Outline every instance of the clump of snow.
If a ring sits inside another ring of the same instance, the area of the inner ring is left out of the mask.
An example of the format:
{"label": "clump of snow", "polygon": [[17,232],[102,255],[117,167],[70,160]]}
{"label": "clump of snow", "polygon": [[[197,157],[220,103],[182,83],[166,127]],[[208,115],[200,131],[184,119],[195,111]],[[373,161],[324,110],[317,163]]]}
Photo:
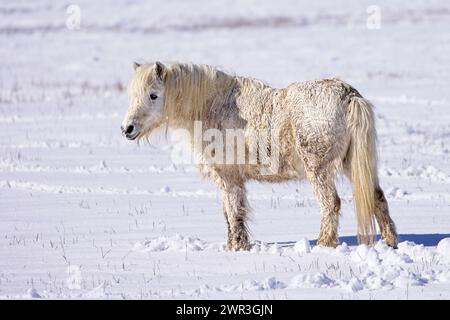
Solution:
{"label": "clump of snow", "polygon": [[246,280],[239,284],[229,285],[224,285],[216,288],[212,290],[231,292],[254,291],[259,291],[272,290],[283,289],[287,287],[287,285],[273,276],[271,276],[261,281],[253,279]]}
{"label": "clump of snow", "polygon": [[279,254],[283,252],[283,248],[282,248],[276,243],[267,243],[259,241],[255,241],[251,243],[250,248],[250,252],[262,253]]}
{"label": "clump of snow", "polygon": [[295,243],[294,247],[294,251],[297,253],[303,254],[304,253],[310,253],[311,251],[309,240],[305,237]]}
{"label": "clump of snow", "polygon": [[450,238],[444,238],[439,242],[437,246],[436,251],[447,260],[450,261]]}
{"label": "clump of snow", "polygon": [[269,277],[262,282],[262,286],[265,290],[270,289],[284,289],[286,286],[283,282],[278,280],[274,277]]}
{"label": "clump of snow", "polygon": [[358,246],[357,246],[355,250],[351,252],[350,256],[353,261],[358,262],[364,262],[368,264],[370,266],[375,266],[380,264],[380,261],[378,253],[373,247],[368,247],[367,245],[363,244]]}
{"label": "clump of snow", "polygon": [[27,297],[32,298],[41,298],[41,296],[35,288],[31,288],[27,290]]}
{"label": "clump of snow", "polygon": [[165,186],[161,188],[160,191],[164,193],[166,193],[171,192],[171,188],[169,186]]}
{"label": "clump of snow", "polygon": [[398,187],[395,187],[387,189],[385,193],[387,197],[391,198],[395,198],[399,199],[404,198],[404,196],[409,194],[408,192]]}
{"label": "clump of snow", "polygon": [[343,243],[337,246],[335,250],[336,250],[336,253],[344,255],[347,254],[351,251],[349,247],[346,242],[343,242]]}
{"label": "clump of snow", "polygon": [[183,251],[187,250],[192,251],[200,251],[204,250],[208,247],[208,243],[198,238],[194,238],[177,234],[173,236],[164,236],[158,237],[148,240],[143,243],[136,243],[132,249],[136,251],[147,252],[176,251]]}
{"label": "clump of snow", "polygon": [[105,169],[108,167],[105,160],[102,160],[100,163],[100,168]]}
{"label": "clump of snow", "polygon": [[405,288],[409,286],[421,286],[427,283],[427,280],[419,275],[415,273],[406,271],[407,270],[401,270],[398,275],[393,281],[392,283],[397,287],[401,288]]}
{"label": "clump of snow", "polygon": [[312,275],[308,274],[301,274],[292,278],[290,284],[290,288],[312,287],[316,288],[333,287],[337,285],[336,281],[325,274],[325,273],[320,272]]}

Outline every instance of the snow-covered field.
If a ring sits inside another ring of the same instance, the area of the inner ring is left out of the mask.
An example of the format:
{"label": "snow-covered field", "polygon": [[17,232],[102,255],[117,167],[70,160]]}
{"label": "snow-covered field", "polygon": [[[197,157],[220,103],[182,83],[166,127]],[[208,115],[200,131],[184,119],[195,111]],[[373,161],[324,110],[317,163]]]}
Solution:
{"label": "snow-covered field", "polygon": [[[81,13],[80,30],[72,30],[66,26],[68,4],[55,0],[1,2],[0,7],[0,278],[0,298],[44,298],[261,299],[450,299],[450,3],[446,1],[323,1],[174,1],[74,1]],[[345,179],[338,183],[343,205],[340,229],[341,245],[335,249],[314,246],[319,228],[319,211],[307,182],[283,184],[250,184],[252,247],[250,252],[224,252],[226,232],[219,193],[211,182],[203,180],[194,167],[172,163],[170,142],[158,136],[150,144],[138,146],[121,137],[119,126],[127,107],[126,89],[134,60],[209,63],[240,75],[258,77],[279,88],[292,82],[325,77],[340,77],[353,85],[376,105],[381,178],[401,240],[398,251],[389,248],[379,241],[374,247],[358,246],[351,191]],[[380,10],[380,29],[368,29],[366,22],[374,7]]]}

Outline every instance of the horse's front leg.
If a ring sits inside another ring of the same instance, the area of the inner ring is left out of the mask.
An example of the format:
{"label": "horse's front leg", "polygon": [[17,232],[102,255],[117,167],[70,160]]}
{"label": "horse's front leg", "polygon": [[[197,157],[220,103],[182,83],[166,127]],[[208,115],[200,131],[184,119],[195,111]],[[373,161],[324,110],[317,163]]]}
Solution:
{"label": "horse's front leg", "polygon": [[234,185],[228,186],[222,188],[224,213],[227,220],[228,230],[227,250],[249,250],[249,244],[247,224],[248,206],[246,194],[246,190],[244,185]]}

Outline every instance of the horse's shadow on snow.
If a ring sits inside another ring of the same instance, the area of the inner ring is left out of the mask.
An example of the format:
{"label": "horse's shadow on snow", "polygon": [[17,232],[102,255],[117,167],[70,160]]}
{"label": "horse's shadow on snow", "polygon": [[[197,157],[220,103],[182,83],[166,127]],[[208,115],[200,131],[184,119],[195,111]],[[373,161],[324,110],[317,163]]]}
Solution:
{"label": "horse's shadow on snow", "polygon": [[[450,238],[450,234],[399,234],[399,242],[407,241],[411,241],[419,245],[421,244],[425,246],[436,246],[439,242],[441,240],[445,238]],[[356,236],[344,236],[339,238],[339,244],[344,242],[348,245],[358,245],[358,240]],[[291,247],[295,245],[296,241],[287,241],[285,242],[277,242],[277,244],[286,247]],[[310,240],[310,245],[315,246],[318,240]],[[376,238],[377,242],[380,238],[378,234]]]}

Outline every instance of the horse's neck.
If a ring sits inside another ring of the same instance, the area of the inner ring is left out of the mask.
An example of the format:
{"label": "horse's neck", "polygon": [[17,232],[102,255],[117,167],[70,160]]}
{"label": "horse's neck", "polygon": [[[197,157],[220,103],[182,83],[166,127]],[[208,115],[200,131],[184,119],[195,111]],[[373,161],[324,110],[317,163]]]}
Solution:
{"label": "horse's neck", "polygon": [[[218,73],[216,79],[205,79],[206,83],[199,83],[199,85],[207,88],[199,100],[186,102],[188,100],[199,96],[196,96],[195,87],[189,89],[194,90],[185,92],[179,91],[175,94],[180,97],[176,102],[177,106],[175,108],[178,112],[172,113],[172,125],[176,127],[182,127],[187,129],[191,129],[195,121],[209,122],[208,114],[209,114],[214,104],[218,103],[218,101],[224,101],[236,85],[236,78],[232,76],[222,73]],[[180,85],[183,89],[186,86]],[[190,81],[187,78],[186,81]],[[196,110],[197,107],[200,110]]]}
{"label": "horse's neck", "polygon": [[238,106],[239,109],[246,108],[253,108],[258,106],[271,107],[275,95],[278,90],[269,86],[262,82],[258,80],[247,78],[239,78],[239,90],[240,94]]}
{"label": "horse's neck", "polygon": [[[239,77],[222,74],[213,84],[209,83],[210,90],[208,90],[208,95],[204,97],[203,103],[202,118],[193,118],[193,113],[185,109],[179,109],[180,111],[173,120],[172,125],[176,127],[182,127],[189,130],[193,129],[195,121],[202,121],[203,125],[215,127],[221,127],[221,122],[235,118],[235,122],[240,122],[241,116],[245,116],[245,114],[254,113],[249,109],[258,108],[271,113],[274,96],[278,90],[274,89],[260,81],[249,78]],[[189,107],[191,108],[196,106],[189,104],[186,106],[179,106],[179,108]],[[182,95],[182,101],[184,96],[191,96],[190,91]],[[233,108],[235,110],[230,112]]]}

